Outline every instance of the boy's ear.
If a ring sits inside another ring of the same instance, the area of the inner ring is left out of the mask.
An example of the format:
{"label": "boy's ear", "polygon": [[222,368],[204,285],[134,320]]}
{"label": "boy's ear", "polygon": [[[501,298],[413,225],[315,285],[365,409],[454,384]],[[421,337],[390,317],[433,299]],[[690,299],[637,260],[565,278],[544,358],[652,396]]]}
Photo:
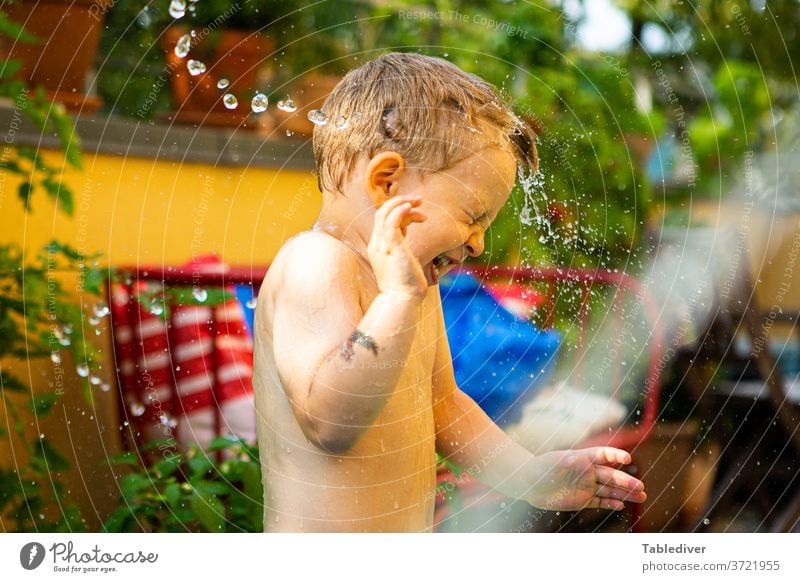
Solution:
{"label": "boy's ear", "polygon": [[366,182],[365,187],[375,206],[379,206],[391,196],[397,194],[398,182],[405,169],[405,161],[402,155],[393,151],[384,151],[375,155],[369,160],[365,177]]}

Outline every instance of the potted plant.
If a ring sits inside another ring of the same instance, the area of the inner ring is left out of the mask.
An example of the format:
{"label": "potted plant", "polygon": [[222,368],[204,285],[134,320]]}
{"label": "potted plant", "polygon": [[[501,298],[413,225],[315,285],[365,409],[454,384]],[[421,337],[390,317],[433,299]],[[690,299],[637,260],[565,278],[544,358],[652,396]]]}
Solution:
{"label": "potted plant", "polygon": [[[232,0],[212,0],[201,2],[175,1],[186,9],[181,16],[166,5],[135,6],[131,3],[117,3],[110,9],[102,43],[106,58],[99,72],[98,89],[114,111],[144,119],[169,113],[169,118],[188,123],[208,125],[250,126],[251,100],[260,87],[260,72],[265,59],[274,49],[284,27],[290,26],[293,9],[287,0],[240,2]],[[228,93],[236,98],[236,103],[224,98]]]}
{"label": "potted plant", "polygon": [[69,109],[75,111],[93,111],[102,103],[98,97],[85,95],[87,75],[95,57],[106,11],[110,4],[110,0],[14,0],[4,3],[0,21],[4,34],[0,38],[0,57],[19,61],[20,67],[15,73],[30,86],[43,86],[49,99],[61,102]]}

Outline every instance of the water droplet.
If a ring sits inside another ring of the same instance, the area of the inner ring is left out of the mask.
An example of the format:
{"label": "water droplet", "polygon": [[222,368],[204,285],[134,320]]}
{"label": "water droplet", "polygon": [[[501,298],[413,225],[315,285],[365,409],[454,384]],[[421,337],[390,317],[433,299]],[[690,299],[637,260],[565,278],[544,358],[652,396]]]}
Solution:
{"label": "water droplet", "polygon": [[238,100],[234,94],[228,93],[223,96],[223,103],[226,108],[231,110],[238,108]]}
{"label": "water droplet", "polygon": [[186,57],[189,53],[191,48],[191,42],[192,38],[189,34],[185,34],[180,37],[176,44],[174,48],[174,52],[177,57],[182,58]]}
{"label": "water droplet", "polygon": [[88,323],[93,326],[97,326],[100,322],[100,319],[93,315],[92,315],[88,317]]}
{"label": "water droplet", "polygon": [[255,298],[250,298],[246,303],[246,307],[250,309],[255,309],[255,308],[257,304],[257,299]]}
{"label": "water droplet", "polygon": [[197,287],[195,287],[192,292],[192,295],[195,300],[199,302],[205,302],[208,297],[208,292],[204,289]]}
{"label": "water droplet", "polygon": [[187,68],[191,76],[196,76],[205,73],[206,69],[206,65],[202,62],[194,59],[187,60]]}
{"label": "water droplet", "polygon": [[287,112],[291,113],[296,111],[297,107],[295,103],[289,98],[284,100],[280,100],[277,105],[278,109]]}
{"label": "water droplet", "polygon": [[62,362],[61,356],[59,351],[52,351],[50,357],[51,361],[56,365],[60,365]]}
{"label": "water droplet", "polygon": [[89,376],[89,383],[96,386],[101,384],[102,382],[101,378],[98,376],[93,374]]}
{"label": "water droplet", "polygon": [[64,324],[63,327],[63,332],[68,335],[72,333],[73,329],[71,324]]}
{"label": "water droplet", "polygon": [[287,128],[286,132],[285,132],[287,137],[290,137],[294,135],[294,132],[288,129]]}
{"label": "water droplet", "polygon": [[103,392],[109,392],[111,388],[109,384],[104,382],[100,384],[100,390]]}
{"label": "water droplet", "polygon": [[322,126],[326,125],[328,121],[327,115],[323,110],[315,109],[308,112],[307,118],[313,123],[318,126]]}
{"label": "water droplet", "polygon": [[141,402],[137,401],[131,401],[128,407],[131,415],[135,417],[139,417],[143,415],[145,411],[145,406]]}
{"label": "water droplet", "polygon": [[[190,33],[190,34],[192,38],[196,38],[197,34],[195,30],[191,30]],[[190,11],[191,10],[195,7],[190,7]],[[196,0],[191,0],[194,1],[198,1]]]}
{"label": "water droplet", "polygon": [[334,127],[338,130],[342,130],[347,128],[349,124],[348,119],[344,116],[340,115],[335,118],[334,123]]}
{"label": "water droplet", "polygon": [[45,437],[44,433],[41,433],[39,436],[40,439],[44,439]]}
{"label": "water droplet", "polygon": [[219,89],[223,89],[227,88],[230,84],[230,81],[226,78],[220,78],[217,82],[217,88]]}
{"label": "water droplet", "polygon": [[257,93],[252,99],[251,104],[251,108],[254,113],[260,113],[266,110],[268,105],[268,100],[267,96],[262,93]]}
{"label": "water droplet", "polygon": [[398,501],[396,500],[395,499],[393,506],[394,509],[397,510],[398,510],[400,506]]}
{"label": "water droplet", "polygon": [[182,18],[185,14],[186,9],[187,7],[186,0],[171,0],[169,8],[169,13],[173,18],[178,19]]}
{"label": "water droplet", "polygon": [[89,373],[89,368],[87,364],[83,363],[76,366],[76,370],[77,374],[81,377],[88,377]]}
{"label": "water droplet", "polygon": [[129,422],[127,421],[123,421],[123,426],[125,427],[129,426]]}
{"label": "water droplet", "polygon": [[710,525],[711,521],[709,518],[704,518],[703,520],[703,524],[706,525]]}
{"label": "water droplet", "polygon": [[178,423],[176,419],[171,415],[163,411],[159,416],[159,422],[164,425],[170,428],[175,428]]}
{"label": "water droplet", "polygon": [[145,6],[139,13],[137,16],[137,22],[141,28],[147,28],[153,23],[153,19],[149,11],[149,7]]}

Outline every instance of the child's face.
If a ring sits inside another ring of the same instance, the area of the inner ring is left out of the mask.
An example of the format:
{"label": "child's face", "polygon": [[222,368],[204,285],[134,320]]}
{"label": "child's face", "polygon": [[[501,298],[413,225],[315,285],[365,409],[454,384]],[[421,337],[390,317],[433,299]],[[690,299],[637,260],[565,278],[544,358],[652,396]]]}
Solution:
{"label": "child's face", "polygon": [[469,257],[476,257],[484,251],[484,237],[486,231],[508,199],[516,178],[516,159],[506,150],[493,146],[485,149],[445,171],[431,173],[411,172],[417,176],[406,182],[403,193],[420,193],[424,200],[419,209],[429,217],[425,222],[412,224],[408,227],[407,240],[412,250],[420,262],[430,285],[436,285],[440,276]]}

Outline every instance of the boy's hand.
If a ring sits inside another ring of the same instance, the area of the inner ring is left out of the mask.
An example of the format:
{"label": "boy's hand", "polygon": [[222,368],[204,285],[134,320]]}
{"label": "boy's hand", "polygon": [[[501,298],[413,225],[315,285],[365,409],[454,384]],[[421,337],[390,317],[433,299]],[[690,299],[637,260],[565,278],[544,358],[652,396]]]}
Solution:
{"label": "boy's hand", "polygon": [[526,499],[530,504],[546,510],[577,510],[585,508],[600,508],[618,510],[624,509],[623,500],[640,503],[646,500],[643,483],[625,472],[614,469],[608,465],[631,463],[630,456],[627,452],[609,447],[597,447],[587,449],[551,452],[535,458],[531,467],[534,480],[532,490]]}
{"label": "boy's hand", "polygon": [[422,202],[421,196],[407,195],[391,197],[376,210],[372,235],[367,250],[381,293],[395,293],[422,298],[427,294],[428,284],[419,260],[413,254],[406,239],[406,229],[412,222],[424,222],[427,218],[418,208]]}

